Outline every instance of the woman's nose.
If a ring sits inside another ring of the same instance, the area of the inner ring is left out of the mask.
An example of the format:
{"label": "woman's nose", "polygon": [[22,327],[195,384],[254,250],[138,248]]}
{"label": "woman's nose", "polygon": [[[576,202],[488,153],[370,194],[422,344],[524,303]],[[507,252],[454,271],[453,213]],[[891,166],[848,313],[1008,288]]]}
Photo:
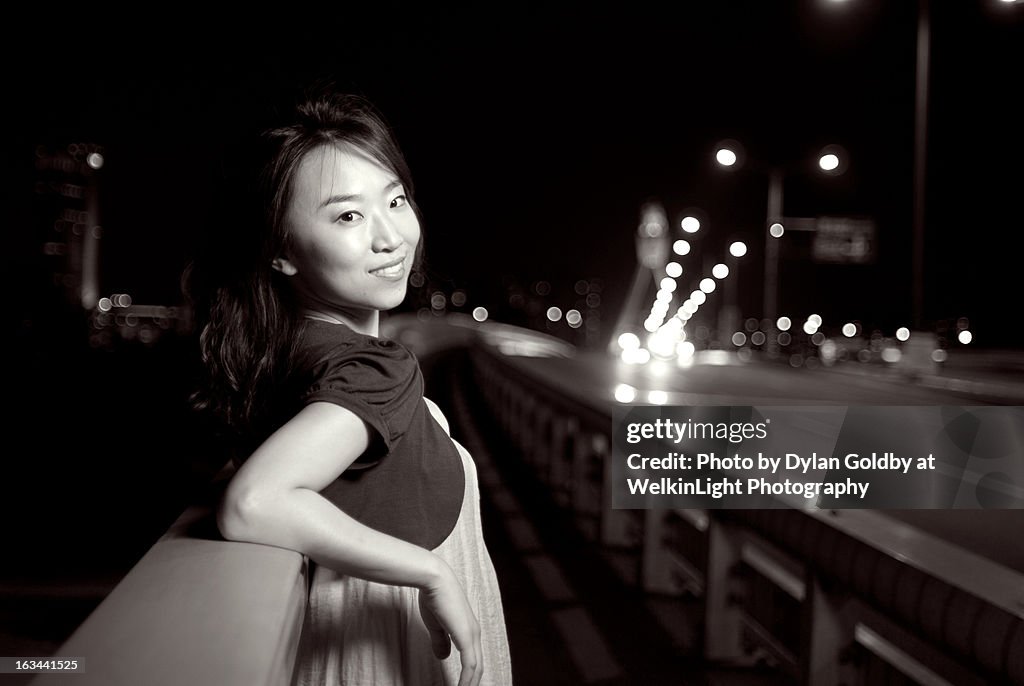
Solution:
{"label": "woman's nose", "polygon": [[396,227],[389,218],[379,215],[374,217],[373,226],[372,247],[374,251],[379,252],[391,251],[399,247],[402,243],[403,239]]}

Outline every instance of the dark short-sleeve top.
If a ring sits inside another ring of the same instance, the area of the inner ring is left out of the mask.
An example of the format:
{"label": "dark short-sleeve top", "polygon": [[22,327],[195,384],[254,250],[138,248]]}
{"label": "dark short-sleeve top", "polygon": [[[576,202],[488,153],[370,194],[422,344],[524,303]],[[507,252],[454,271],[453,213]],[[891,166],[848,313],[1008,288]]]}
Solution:
{"label": "dark short-sleeve top", "polygon": [[302,332],[294,369],[299,405],[325,401],[346,408],[365,421],[371,432],[370,449],[321,493],[342,510],[367,526],[431,550],[439,545],[455,527],[463,500],[465,477],[460,455],[450,438],[430,413],[423,396],[423,378],[416,357],[399,343],[361,334],[343,325],[309,319]]}

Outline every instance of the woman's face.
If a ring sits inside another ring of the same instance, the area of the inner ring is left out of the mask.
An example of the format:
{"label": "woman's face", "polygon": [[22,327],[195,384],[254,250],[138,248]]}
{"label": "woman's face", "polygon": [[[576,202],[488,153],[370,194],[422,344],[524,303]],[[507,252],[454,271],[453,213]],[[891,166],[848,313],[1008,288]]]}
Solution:
{"label": "woman's face", "polygon": [[285,227],[289,237],[284,253],[274,261],[274,267],[291,278],[306,306],[350,318],[359,318],[369,312],[391,309],[402,302],[420,234],[419,222],[400,182],[395,175],[358,149],[347,145],[324,145],[305,155],[294,175],[290,201],[285,213]]}

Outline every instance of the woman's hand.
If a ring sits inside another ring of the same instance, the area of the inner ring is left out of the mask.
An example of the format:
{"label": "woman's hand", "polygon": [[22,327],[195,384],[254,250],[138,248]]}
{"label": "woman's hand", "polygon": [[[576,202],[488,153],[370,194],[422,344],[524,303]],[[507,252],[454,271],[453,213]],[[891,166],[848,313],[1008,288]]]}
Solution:
{"label": "woman's hand", "polygon": [[442,571],[437,582],[419,590],[419,605],[422,618],[430,634],[434,655],[440,659],[449,657],[452,641],[459,650],[462,668],[458,686],[479,686],[484,668],[479,624],[462,588],[450,568],[442,562]]}

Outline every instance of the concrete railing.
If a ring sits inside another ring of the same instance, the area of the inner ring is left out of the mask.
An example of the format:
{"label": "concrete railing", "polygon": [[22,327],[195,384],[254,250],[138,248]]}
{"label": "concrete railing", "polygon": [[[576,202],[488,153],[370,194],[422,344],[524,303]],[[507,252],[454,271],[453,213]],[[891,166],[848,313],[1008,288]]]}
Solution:
{"label": "concrete railing", "polygon": [[[299,553],[274,547],[225,541],[217,533],[212,502],[189,507],[54,655],[81,658],[85,673],[42,675],[32,681],[33,686],[140,686],[258,686],[278,686],[291,682],[308,592],[307,560]],[[229,472],[222,472],[217,482],[225,482]]]}
{"label": "concrete railing", "polygon": [[[611,404],[554,386],[528,364],[481,345],[472,352],[475,385],[506,436],[561,507],[571,513],[582,534],[597,544],[633,552],[636,560],[635,584],[652,593],[688,594],[702,599],[705,608],[704,657],[709,661],[739,664],[767,661],[803,684],[823,685],[891,683],[978,685],[996,683],[1024,685],[1024,575],[878,512],[863,510],[615,510],[610,505]],[[1012,544],[1019,545],[1019,532],[1007,533]],[[970,516],[970,512],[948,512],[951,517]]]}

